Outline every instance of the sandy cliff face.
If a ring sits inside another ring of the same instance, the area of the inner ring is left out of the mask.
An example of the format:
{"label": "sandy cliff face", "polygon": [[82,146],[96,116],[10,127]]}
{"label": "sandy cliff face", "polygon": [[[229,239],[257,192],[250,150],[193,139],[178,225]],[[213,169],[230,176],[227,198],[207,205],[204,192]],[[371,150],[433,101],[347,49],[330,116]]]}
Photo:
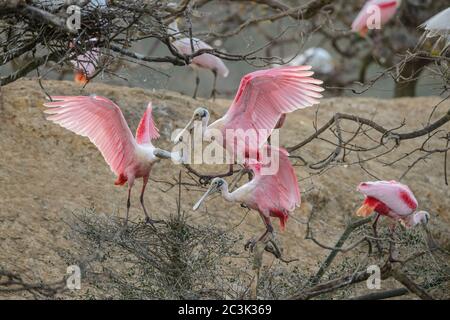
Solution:
{"label": "sandy cliff face", "polygon": [[[113,185],[115,178],[98,151],[89,141],[45,120],[42,105],[46,97],[35,80],[22,80],[2,88],[3,105],[0,114],[0,265],[19,271],[25,271],[30,278],[37,277],[50,281],[60,278],[65,273],[68,262],[60,255],[61,249],[71,250],[72,244],[67,235],[69,226],[63,220],[74,211],[93,206],[101,213],[110,214],[117,213],[125,215],[126,188]],[[361,202],[362,196],[354,190],[360,181],[373,179],[359,165],[349,166],[353,157],[350,153],[347,163],[342,163],[319,175],[303,166],[296,167],[301,189],[304,193],[302,206],[294,213],[301,222],[312,208],[320,213],[320,238],[330,243],[341,233],[345,223]],[[205,106],[212,112],[212,120],[222,116],[231,101],[196,101],[176,93],[163,91],[152,92],[141,89],[92,84],[81,94],[94,93],[108,97],[120,105],[133,132],[149,100],[153,101],[156,122],[162,135],[155,145],[164,148],[171,148],[169,140],[171,131],[186,124],[196,106]],[[372,118],[387,128],[397,127],[405,118],[405,131],[422,127],[426,122],[430,109],[441,100],[437,98],[411,98],[386,101],[366,98],[340,98],[323,100],[317,113],[319,125],[325,123],[336,112],[344,112]],[[433,223],[442,237],[448,237],[450,221],[450,190],[444,183],[443,170],[444,158],[440,154],[416,165],[403,180],[412,188],[422,208],[432,213]],[[263,227],[255,212],[245,215],[245,210],[236,205],[229,204],[217,198],[207,204],[208,213],[190,211],[202,191],[185,191],[183,195],[184,205],[192,223],[212,222],[227,227],[237,226],[235,232],[244,234],[245,238],[262,231]],[[287,255],[299,258],[305,266],[314,267],[318,255],[325,255],[324,251],[305,239],[305,225],[291,219],[285,232],[278,235]],[[314,132],[313,122],[317,111],[316,107],[290,114],[281,133],[282,144],[290,146],[304,137]],[[176,209],[176,191],[162,192],[165,184],[150,181],[146,194],[147,207],[156,218],[164,218]],[[398,179],[415,158],[408,158],[404,161],[386,167],[380,160],[368,163],[363,167],[381,179]],[[311,163],[321,159],[332,151],[333,147],[324,141],[316,140],[300,151],[301,156]],[[45,89],[52,95],[80,95],[79,89],[71,82],[44,81]],[[154,167],[152,177],[157,180],[171,180],[182,168],[169,162],[161,162]],[[133,193],[131,215],[133,219],[143,219],[138,199],[140,185],[139,181]],[[396,153],[397,157],[421,144],[417,142],[403,142]],[[434,117],[442,115],[450,106],[448,101],[440,105]],[[384,161],[395,160],[394,156],[388,155]],[[444,130],[450,130],[448,123]]]}

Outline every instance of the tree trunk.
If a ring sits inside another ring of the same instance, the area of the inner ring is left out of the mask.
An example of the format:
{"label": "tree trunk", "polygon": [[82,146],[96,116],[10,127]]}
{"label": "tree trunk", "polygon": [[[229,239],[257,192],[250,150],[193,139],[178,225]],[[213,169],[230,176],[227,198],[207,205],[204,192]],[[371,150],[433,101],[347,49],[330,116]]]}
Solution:
{"label": "tree trunk", "polygon": [[407,61],[400,72],[400,77],[396,83],[395,88],[394,97],[414,97],[416,92],[416,86],[420,75],[423,70],[424,66],[428,64],[427,60],[419,58]]}
{"label": "tree trunk", "polygon": [[401,97],[413,97],[415,96],[416,86],[418,79],[413,79],[415,80],[409,80],[405,82],[400,82],[396,83],[395,88],[395,95],[394,95],[396,98]]}

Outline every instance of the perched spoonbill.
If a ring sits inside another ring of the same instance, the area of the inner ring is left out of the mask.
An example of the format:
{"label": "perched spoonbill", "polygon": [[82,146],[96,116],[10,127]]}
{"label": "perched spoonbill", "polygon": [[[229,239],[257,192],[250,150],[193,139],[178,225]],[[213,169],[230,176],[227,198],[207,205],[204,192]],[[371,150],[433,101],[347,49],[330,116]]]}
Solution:
{"label": "perched spoonbill", "polygon": [[[229,75],[229,71],[222,60],[216,56],[206,53],[204,53],[193,58],[190,65],[194,70],[196,74],[196,85],[193,96],[194,100],[196,97],[200,80],[197,68],[202,68],[211,70],[214,76],[213,88],[210,97],[215,98],[216,92],[216,88],[217,74],[225,78]],[[176,20],[170,24],[168,28],[169,32],[175,40],[171,44],[181,53],[185,55],[193,54],[191,43],[191,38],[185,37],[180,37],[180,32],[179,32]],[[192,38],[192,42],[195,52],[202,49],[213,49],[213,48],[201,40],[196,38]]]}
{"label": "perched spoonbill", "polygon": [[275,217],[279,219],[281,230],[284,231],[286,223],[290,214],[300,205],[301,201],[299,188],[296,175],[293,167],[288,157],[287,151],[281,148],[276,148],[272,146],[266,145],[270,152],[277,152],[278,158],[278,169],[275,174],[267,175],[261,173],[263,163],[250,161],[246,163],[245,167],[253,172],[253,179],[230,193],[227,182],[221,178],[214,178],[211,183],[210,187],[194,206],[192,210],[197,210],[205,199],[210,195],[216,192],[220,192],[224,199],[231,202],[240,203],[251,209],[258,211],[267,229],[257,241],[250,240],[245,246],[252,248],[259,241],[264,241],[269,234],[273,233],[273,227],[269,217]]}
{"label": "perched spoonbill", "polygon": [[77,56],[76,60],[72,60],[71,62],[75,68],[75,72],[74,79],[76,83],[83,85],[87,83],[92,75],[94,74],[99,56],[99,52],[97,48],[89,51],[84,54]]}
{"label": "perched spoonbill", "polygon": [[[365,37],[369,29],[374,24],[373,28],[381,28],[381,26],[385,24],[394,16],[401,4],[401,0],[368,0],[353,22],[352,25],[352,31],[357,32],[363,37]],[[374,25],[378,23],[380,25]]]}
{"label": "perched spoonbill", "polygon": [[407,186],[393,180],[391,181],[385,181],[363,182],[359,184],[357,190],[365,195],[365,199],[363,204],[358,210],[356,214],[364,217],[369,216],[374,210],[377,214],[374,224],[374,230],[376,230],[376,223],[381,215],[387,216],[396,221],[399,221],[407,227],[412,227],[420,223],[426,224],[430,217],[429,213],[422,211],[415,212],[418,206],[418,203],[412,191]]}
{"label": "perched spoonbill", "polygon": [[140,201],[145,215],[146,221],[152,224],[154,223],[147,211],[144,204],[144,193],[153,164],[160,159],[169,159],[178,160],[177,155],[153,146],[152,140],[158,138],[159,134],[152,117],[152,106],[150,102],[136,130],[136,137],[134,138],[126,121],[118,105],[105,97],[95,96],[56,96],[52,97],[53,102],[48,102],[43,105],[49,108],[44,111],[49,115],[47,119],[79,135],[88,137],[93,144],[99,149],[111,169],[117,176],[115,185],[123,185],[128,181],[128,190],[126,224],[127,223],[130,206],[130,194],[136,178],[143,178],[143,184],[140,197]]}
{"label": "perched spoonbill", "polygon": [[280,124],[283,114],[291,112],[317,104],[322,96],[320,92],[324,90],[320,85],[322,81],[311,77],[314,73],[309,66],[286,66],[264,70],[259,70],[245,75],[241,80],[239,88],[233,102],[227,112],[223,117],[208,125],[210,114],[206,108],[197,108],[188,124],[174,139],[175,144],[181,141],[183,134],[187,131],[193,129],[195,121],[201,121],[203,138],[208,142],[213,134],[212,130],[219,130],[222,134],[224,147],[235,156],[238,139],[243,139],[240,135],[236,135],[232,141],[225,139],[228,130],[242,131],[255,130],[256,135],[248,135],[245,140],[245,149],[246,157],[250,155],[252,150],[257,150],[263,146],[275,127]]}
{"label": "perched spoonbill", "polygon": [[[79,84],[83,85],[87,83],[90,77],[94,74],[99,61],[100,53],[100,49],[96,47],[92,48],[92,49],[88,50],[83,54],[78,55],[75,60],[71,60],[71,64],[72,64],[75,70],[74,81]],[[93,38],[89,40],[88,45],[97,43],[97,38]],[[68,46],[72,48],[76,46],[76,41],[72,41]]]}

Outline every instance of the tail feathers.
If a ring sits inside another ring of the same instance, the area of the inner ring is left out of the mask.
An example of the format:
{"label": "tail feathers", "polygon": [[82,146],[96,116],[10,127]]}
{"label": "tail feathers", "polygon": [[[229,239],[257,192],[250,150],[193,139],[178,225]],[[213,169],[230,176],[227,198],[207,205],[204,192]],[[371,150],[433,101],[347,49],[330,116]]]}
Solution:
{"label": "tail feathers", "polygon": [[360,31],[359,29],[359,35],[364,38],[366,37],[368,33],[368,29],[367,27],[363,27]]}
{"label": "tail feathers", "polygon": [[229,74],[229,70],[226,66],[223,61],[219,59],[218,61],[218,65],[216,69],[217,72],[221,77],[226,78]]}
{"label": "tail feathers", "polygon": [[124,174],[120,174],[117,178],[115,182],[113,183],[116,185],[124,185],[127,181],[128,179],[127,178]]}
{"label": "tail feathers", "polygon": [[286,223],[288,219],[289,215],[287,213],[280,210],[272,210],[271,213],[272,216],[279,218],[280,226],[281,231],[285,231]]}
{"label": "tail feathers", "polygon": [[79,84],[82,85],[86,84],[88,81],[88,79],[85,73],[81,71],[76,71],[74,77],[74,81]]}

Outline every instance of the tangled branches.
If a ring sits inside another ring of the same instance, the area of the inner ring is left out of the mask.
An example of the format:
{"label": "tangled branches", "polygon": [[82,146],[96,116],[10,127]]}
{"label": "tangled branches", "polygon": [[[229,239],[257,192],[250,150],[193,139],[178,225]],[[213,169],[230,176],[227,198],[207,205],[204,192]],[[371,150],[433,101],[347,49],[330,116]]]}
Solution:
{"label": "tangled branches", "polygon": [[[345,298],[360,299],[374,298],[381,299],[412,293],[423,299],[441,298],[447,294],[443,289],[450,278],[450,271],[446,265],[448,253],[437,244],[428,231],[424,233],[419,229],[392,233],[386,227],[377,239],[373,237],[367,225],[373,219],[369,218],[349,222],[334,246],[326,245],[317,240],[312,232],[315,221],[314,214],[309,217],[306,239],[329,252],[321,263],[319,269],[308,275],[301,261],[290,261],[288,265],[280,260],[274,261],[262,269],[261,277],[254,279],[251,260],[240,256],[236,247],[239,238],[231,230],[225,231],[208,225],[193,227],[187,221],[189,216],[176,213],[155,230],[144,224],[134,224],[127,233],[120,233],[122,222],[87,211],[75,217],[74,234],[86,256],[94,257],[89,265],[84,265],[85,281],[95,285],[101,297],[112,296],[126,298],[197,298],[231,299],[254,298],[250,289],[256,285],[258,298],[297,299],[327,298],[329,294]],[[372,273],[366,270],[371,265],[380,266],[382,283],[389,283],[388,279],[395,280],[388,285],[383,284],[384,291],[377,292],[376,296],[354,295],[358,285],[367,281]],[[382,251],[374,252],[371,244],[378,240],[382,246]],[[109,281],[98,281],[106,276]],[[429,294],[431,288],[436,296]],[[102,272],[93,272],[101,267]]]}
{"label": "tangled branches", "polygon": [[[106,73],[113,74],[124,61],[136,63],[167,63],[180,66],[191,64],[193,58],[204,53],[209,53],[229,61],[244,61],[255,66],[266,66],[274,63],[283,64],[305,34],[316,32],[331,44],[335,52],[341,56],[344,66],[336,72],[344,75],[353,65],[347,61],[352,59],[359,62],[357,77],[329,77],[329,89],[350,90],[357,95],[363,93],[388,74],[397,83],[395,96],[414,95],[415,84],[425,70],[439,78],[442,93],[448,93],[448,50],[436,53],[427,41],[417,47],[418,31],[399,39],[396,27],[403,32],[413,28],[441,8],[434,4],[422,11],[425,15],[415,12],[410,4],[402,10],[401,24],[397,21],[383,34],[364,39],[341,29],[351,23],[348,19],[356,9],[354,4],[335,5],[332,1],[318,0],[294,6],[278,1],[230,1],[213,31],[192,26],[199,20],[205,25],[217,18],[214,14],[207,15],[202,9],[215,1],[181,1],[175,5],[165,1],[108,1],[108,7],[93,6],[90,1],[71,1],[51,5],[37,1],[0,1],[0,63],[2,67],[16,63],[15,70],[2,69],[1,86],[8,84],[36,70],[40,79],[97,47],[102,52],[94,76]],[[181,196],[178,196],[179,210],[155,231],[144,224],[135,224],[125,233],[120,233],[122,221],[109,217],[96,216],[93,211],[77,216],[73,228],[88,259],[77,259],[89,284],[94,286],[99,278],[108,276],[109,282],[96,287],[101,296],[118,296],[126,298],[286,298],[299,299],[328,298],[332,293],[347,298],[362,299],[373,298],[380,299],[412,293],[423,299],[443,297],[449,292],[433,292],[448,283],[449,271],[444,260],[448,254],[420,231],[383,232],[375,237],[367,226],[371,219],[350,221],[335,244],[325,243],[314,235],[319,233],[312,224],[313,215],[307,223],[306,239],[328,253],[312,273],[297,261],[286,260],[271,246],[264,247],[278,259],[263,271],[257,282],[248,266],[250,262],[234,249],[238,235],[210,225],[193,227],[181,208]],[[436,105],[424,119],[429,118],[421,127],[404,132],[405,121],[391,127],[367,116],[338,112],[320,127],[316,118],[313,134],[289,147],[292,157],[301,160],[310,170],[321,173],[336,165],[358,165],[370,175],[377,176],[364,166],[372,160],[391,166],[415,156],[398,180],[402,180],[415,165],[433,156],[442,157],[444,181],[448,184],[447,167],[450,138],[448,127],[450,109],[435,118]],[[226,41],[255,28],[264,39],[264,44],[258,43],[238,52],[215,49],[202,49],[192,54],[181,54],[172,45],[168,24],[178,18],[184,20],[182,34],[190,38],[197,36],[209,41]],[[38,297],[51,297],[64,290],[64,281],[45,284],[35,281],[28,282],[16,273],[1,270],[0,275],[0,292],[27,291]],[[392,280],[394,285],[382,292],[359,295],[353,289],[371,277],[366,268],[373,264],[381,266],[381,278]],[[317,140],[325,140],[333,148],[323,159],[309,161],[298,154],[304,147]],[[66,23],[69,16],[66,9],[73,4],[82,8],[80,30],[71,29]],[[162,47],[163,53],[138,54],[135,45],[150,40]],[[383,157],[399,150],[407,141],[416,139],[421,143],[391,161]],[[384,67],[384,71],[367,82],[368,68],[372,63]],[[276,24],[277,32],[267,32],[264,23]],[[164,181],[169,192],[178,184]],[[357,80],[364,88],[358,91],[353,85]],[[194,170],[187,168],[190,174],[201,175]],[[253,286],[258,295],[248,293]],[[194,180],[189,186],[200,187]],[[337,20],[342,25],[330,23]]]}
{"label": "tangled branches", "polygon": [[31,294],[35,298],[52,298],[66,290],[66,283],[65,279],[51,283],[37,282],[30,282],[24,279],[23,275],[18,273],[5,270],[0,267],[0,293],[7,294],[12,294],[20,292],[27,292]]}
{"label": "tangled branches", "polygon": [[[427,122],[421,128],[406,132],[399,131],[405,124],[404,120],[398,127],[388,129],[371,119],[350,114],[337,113],[319,128],[315,122],[315,132],[295,145],[288,147],[291,157],[300,159],[308,168],[321,172],[336,164],[357,165],[364,169],[363,165],[368,162],[376,160],[380,161],[386,166],[392,166],[414,155],[419,154],[398,179],[402,180],[416,164],[434,155],[443,155],[443,169],[445,184],[448,185],[447,170],[447,154],[449,150],[448,122],[450,121],[450,109],[436,120],[431,121],[437,108],[448,100],[448,96],[431,109]],[[322,139],[334,147],[333,151],[323,159],[310,164],[303,158],[298,155],[298,151],[316,139]],[[419,139],[424,136],[423,142],[413,149],[403,153],[397,158],[393,160],[382,160],[385,156],[398,150],[403,141]],[[329,130],[335,141],[321,137]],[[373,135],[378,133],[378,137]],[[369,154],[364,158],[364,154]]]}
{"label": "tangled branches", "polygon": [[[437,53],[432,41],[420,41],[421,34],[416,26],[444,8],[443,4],[431,1],[424,4],[409,1],[401,8],[399,19],[387,26],[383,33],[376,29],[371,38],[362,38],[346,30],[351,23],[350,19],[360,9],[360,5],[346,1],[313,0],[302,4],[291,5],[287,2],[264,0],[260,1],[236,0],[224,2],[192,0],[175,2],[150,0],[143,1],[57,1],[33,0],[33,1],[0,2],[0,66],[13,65],[15,71],[1,78],[1,85],[6,85],[45,65],[45,72],[37,75],[43,79],[53,70],[60,72],[63,66],[78,61],[80,56],[93,49],[93,45],[101,51],[101,58],[96,63],[96,73],[89,78],[105,74],[115,77],[122,78],[116,71],[119,66],[131,63],[152,68],[152,64],[166,63],[177,66],[189,65],[195,57],[205,53],[212,54],[229,61],[242,61],[258,67],[288,63],[303,50],[306,42],[314,36],[322,43],[331,43],[335,57],[333,72],[320,75],[337,95],[351,90],[355,93],[364,93],[382,78],[389,76],[395,81],[395,96],[414,96],[418,78],[426,71],[441,79],[443,91],[448,89],[448,50]],[[198,37],[216,45],[211,49],[205,48],[188,55],[179,52],[171,44],[174,36]],[[249,32],[257,34],[244,51],[242,46],[231,50],[217,48],[227,41],[244,40]],[[68,8],[74,5],[80,8],[80,26],[74,29],[66,22],[71,21],[72,13]],[[182,31],[176,34],[167,26],[176,19],[184,21]],[[375,64],[382,68],[380,73],[370,78],[368,74],[369,67]],[[139,52],[135,49],[141,45],[149,49],[147,54]],[[363,90],[357,90],[358,85],[363,85]],[[263,41],[257,41],[262,35]],[[154,54],[159,46],[161,50]]]}
{"label": "tangled branches", "polygon": [[[189,22],[192,11],[192,4],[188,1],[182,1],[175,7],[173,3],[158,1],[110,1],[107,6],[94,5],[89,1],[48,2],[35,0],[30,3],[22,1],[0,3],[1,12],[0,17],[0,60],[2,65],[31,53],[33,57],[32,61],[21,67],[16,72],[1,78],[1,85],[5,85],[14,81],[43,65],[53,61],[58,66],[78,59],[76,58],[92,49],[92,39],[95,39],[95,47],[101,48],[103,58],[98,62],[96,75],[101,71],[111,73],[113,62],[130,60],[148,63],[169,63],[175,65],[189,65],[193,58],[204,53],[209,53],[230,61],[247,61],[262,60],[267,65],[276,59],[256,55],[261,49],[251,50],[246,53],[229,53],[215,49],[201,49],[189,55],[178,52],[171,44],[172,31],[168,30],[168,24],[180,16],[186,16]],[[330,1],[314,1],[307,5],[291,9],[271,17],[262,18],[257,21],[273,21],[287,16],[308,17],[312,16]],[[160,56],[143,55],[130,50],[136,43],[154,39],[156,45],[162,44],[166,49],[167,54]],[[70,9],[74,4],[80,8],[80,25],[72,29],[67,22],[71,20]],[[193,34],[191,25],[181,32],[192,38]],[[195,4],[197,10],[205,3]]]}

